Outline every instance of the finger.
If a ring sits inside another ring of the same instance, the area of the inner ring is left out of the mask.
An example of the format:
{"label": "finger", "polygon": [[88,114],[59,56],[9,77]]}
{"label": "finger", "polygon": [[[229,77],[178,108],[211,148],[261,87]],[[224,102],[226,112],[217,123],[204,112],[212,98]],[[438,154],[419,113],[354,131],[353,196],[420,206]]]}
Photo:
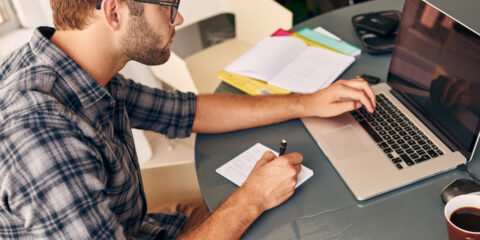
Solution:
{"label": "finger", "polygon": [[349,101],[339,102],[335,104],[334,109],[335,112],[332,113],[332,115],[338,115],[355,110],[356,110],[362,107],[362,105],[360,102],[352,100],[353,101]]}
{"label": "finger", "polygon": [[266,151],[262,156],[260,159],[260,160],[257,161],[256,166],[261,166],[266,164],[276,158],[276,156],[273,152],[269,151]]}
{"label": "finger", "polygon": [[338,92],[340,98],[348,98],[360,101],[370,113],[374,113],[374,108],[370,100],[365,92],[365,91],[343,85],[343,86]]}
{"label": "finger", "polygon": [[368,83],[364,80],[360,78],[361,79],[352,79],[344,82],[346,85],[354,88],[361,89],[364,91],[365,91],[375,109],[376,105],[376,96],[373,90]]}
{"label": "finger", "polygon": [[292,165],[296,165],[300,164],[303,160],[303,156],[299,153],[298,152],[294,152],[292,153],[286,154],[281,157],[287,158],[288,162]]}
{"label": "finger", "polygon": [[294,168],[296,172],[296,176],[297,175],[301,172],[302,166],[301,164],[297,164],[292,166],[294,167]]}

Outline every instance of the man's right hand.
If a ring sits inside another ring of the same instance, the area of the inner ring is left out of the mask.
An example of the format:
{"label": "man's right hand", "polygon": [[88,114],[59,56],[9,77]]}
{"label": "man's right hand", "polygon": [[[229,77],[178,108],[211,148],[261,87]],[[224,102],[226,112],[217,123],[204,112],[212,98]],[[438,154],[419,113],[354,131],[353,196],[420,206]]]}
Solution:
{"label": "man's right hand", "polygon": [[256,164],[245,182],[241,187],[241,191],[245,193],[244,197],[255,204],[259,209],[262,212],[277,206],[285,201],[291,196],[293,195],[297,181],[297,176],[301,170],[301,163],[303,159],[302,155],[298,153],[292,153],[277,157],[272,152],[268,151],[262,157]]}

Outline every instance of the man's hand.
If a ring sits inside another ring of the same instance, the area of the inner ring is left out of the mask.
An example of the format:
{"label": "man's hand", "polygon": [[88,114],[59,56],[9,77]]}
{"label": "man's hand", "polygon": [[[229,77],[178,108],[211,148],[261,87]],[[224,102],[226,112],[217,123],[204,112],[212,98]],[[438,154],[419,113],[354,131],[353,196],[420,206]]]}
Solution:
{"label": "man's hand", "polygon": [[363,106],[371,113],[373,113],[376,106],[375,94],[366,81],[359,79],[353,79],[349,80],[339,80],[326,88],[318,91],[310,95],[310,102],[306,102],[306,109],[310,112],[312,116],[325,117],[331,117],[336,116],[348,111],[352,111]]}
{"label": "man's hand", "polygon": [[262,126],[280,122],[295,118],[308,117],[331,117],[339,115],[345,112],[355,110],[364,105],[368,112],[373,112],[375,107],[375,94],[366,81],[359,79],[353,79],[351,80],[339,80],[330,86],[326,88],[310,94],[291,94],[287,95],[251,96],[232,94],[223,94],[201,95],[197,96],[197,102],[195,119],[193,125],[193,131],[199,133],[217,133]]}
{"label": "man's hand", "polygon": [[262,157],[256,164],[249,176],[241,188],[240,191],[244,192],[244,197],[249,199],[249,201],[254,203],[259,209],[262,212],[277,206],[287,200],[294,192],[297,181],[297,176],[301,169],[301,163],[303,159],[302,155],[298,153],[292,153],[277,157],[272,152],[268,151]]}

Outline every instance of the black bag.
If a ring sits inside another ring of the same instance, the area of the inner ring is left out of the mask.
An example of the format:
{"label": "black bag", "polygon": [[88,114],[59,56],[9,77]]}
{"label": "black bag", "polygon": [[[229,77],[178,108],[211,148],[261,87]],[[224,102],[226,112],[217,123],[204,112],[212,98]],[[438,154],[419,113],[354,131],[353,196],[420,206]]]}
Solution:
{"label": "black bag", "polygon": [[352,23],[358,36],[360,39],[363,46],[368,53],[372,54],[391,53],[393,50],[401,15],[400,11],[393,10],[376,12],[356,15],[352,17]]}

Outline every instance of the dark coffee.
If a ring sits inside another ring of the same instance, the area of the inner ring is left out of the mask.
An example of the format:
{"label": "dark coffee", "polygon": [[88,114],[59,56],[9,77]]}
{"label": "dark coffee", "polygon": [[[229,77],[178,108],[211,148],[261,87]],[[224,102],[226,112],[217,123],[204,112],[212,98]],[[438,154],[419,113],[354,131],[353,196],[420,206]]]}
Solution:
{"label": "dark coffee", "polygon": [[474,232],[480,232],[480,209],[472,207],[463,207],[465,208],[456,209],[458,210],[454,211],[450,218],[451,222],[458,227],[467,231]]}

